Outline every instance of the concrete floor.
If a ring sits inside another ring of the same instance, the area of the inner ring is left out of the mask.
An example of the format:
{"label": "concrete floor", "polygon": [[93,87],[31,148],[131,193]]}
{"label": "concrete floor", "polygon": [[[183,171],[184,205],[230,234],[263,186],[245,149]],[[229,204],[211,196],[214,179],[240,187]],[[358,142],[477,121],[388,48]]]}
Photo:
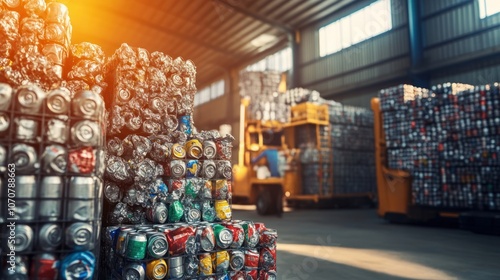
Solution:
{"label": "concrete floor", "polygon": [[259,216],[252,206],[244,206],[234,205],[233,219],[242,219],[265,223],[267,227],[277,229],[279,234],[277,261],[278,279],[294,280],[347,279],[465,279],[484,280],[500,279],[500,236],[480,235],[457,229],[453,229],[391,224],[377,217],[375,209],[335,210],[295,210],[285,213],[282,218],[271,216]]}

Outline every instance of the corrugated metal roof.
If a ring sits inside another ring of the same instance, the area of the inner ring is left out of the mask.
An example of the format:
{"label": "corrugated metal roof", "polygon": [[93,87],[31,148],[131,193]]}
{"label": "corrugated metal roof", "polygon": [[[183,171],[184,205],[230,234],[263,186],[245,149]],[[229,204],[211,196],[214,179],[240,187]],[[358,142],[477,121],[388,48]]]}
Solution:
{"label": "corrugated metal roof", "polygon": [[[146,1],[130,0],[65,0],[60,1],[68,6],[73,28],[73,43],[86,41],[101,45],[108,56],[124,42],[132,46],[145,48],[150,51],[161,51],[173,57],[179,56],[193,61],[197,67],[197,84],[199,88],[222,76],[226,70],[249,63],[256,57],[270,49],[287,43],[287,30],[292,32],[321,19],[353,3],[354,0],[191,0],[150,0]],[[255,47],[250,42],[261,34],[269,34],[278,37],[275,41],[263,47]]]}

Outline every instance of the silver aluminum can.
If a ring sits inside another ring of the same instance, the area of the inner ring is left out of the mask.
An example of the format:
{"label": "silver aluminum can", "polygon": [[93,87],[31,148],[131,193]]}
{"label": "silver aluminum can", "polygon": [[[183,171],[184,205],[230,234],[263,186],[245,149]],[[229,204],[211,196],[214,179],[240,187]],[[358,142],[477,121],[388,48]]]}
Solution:
{"label": "silver aluminum can", "polygon": [[5,111],[9,109],[11,103],[12,97],[12,93],[13,91],[11,86],[5,83],[0,83],[0,111]]}
{"label": "silver aluminum can", "polygon": [[209,252],[213,250],[214,250],[216,244],[215,243],[215,234],[212,227],[207,224],[203,224],[197,227],[196,235],[197,241],[200,245],[202,251]]}
{"label": "silver aluminum can", "polygon": [[178,256],[176,257],[172,257],[168,259],[168,266],[171,267],[179,267],[183,265],[183,258],[182,256]]}
{"label": "silver aluminum can", "polygon": [[95,192],[97,187],[95,182],[97,181],[95,177],[91,177],[73,176],[70,180],[68,197],[71,198],[86,199],[90,199],[95,197]]}
{"label": "silver aluminum can", "polygon": [[71,100],[70,101],[71,94],[69,90],[65,88],[57,88],[50,91],[47,95],[46,99],[46,103],[47,113],[50,113],[60,115],[67,115],[69,108]]}
{"label": "silver aluminum can", "polygon": [[232,178],[232,169],[230,161],[226,160],[220,160],[216,162],[217,172],[217,178],[222,179],[228,179],[228,180]]}
{"label": "silver aluminum can", "polygon": [[77,222],[66,228],[65,237],[65,243],[68,248],[76,250],[89,250],[93,249],[93,237],[94,233],[91,225],[87,223]]}
{"label": "silver aluminum can", "polygon": [[201,211],[198,209],[194,208],[190,208],[186,210],[185,217],[186,222],[190,223],[197,222],[201,220]]}
{"label": "silver aluminum can", "polygon": [[40,187],[40,198],[44,198],[39,201],[39,209],[38,213],[39,217],[43,220],[49,220],[54,221],[60,219],[61,209],[61,203],[63,188],[63,179],[58,176],[45,176],[42,180]]}
{"label": "silver aluminum can", "polygon": [[146,210],[146,217],[152,222],[156,224],[163,224],[167,221],[168,217],[168,210],[167,206],[163,203],[162,202],[158,202],[153,205],[153,206]]}
{"label": "silver aluminum can", "polygon": [[57,119],[51,119],[47,122],[46,131],[46,139],[51,142],[54,142],[62,144],[66,143],[68,140],[69,129],[66,121],[64,121]]}
{"label": "silver aluminum can", "polygon": [[99,145],[101,141],[102,135],[100,128],[97,122],[87,120],[83,120],[76,123],[72,126],[71,131],[71,139],[73,144],[81,146],[81,145],[86,146],[95,146]]}
{"label": "silver aluminum can", "polygon": [[155,232],[149,232],[147,233],[146,233],[148,241],[147,246],[147,252],[150,257],[155,258],[161,258],[167,254],[168,248],[168,243],[166,238],[164,234],[163,233]]}
{"label": "silver aluminum can", "polygon": [[19,112],[33,114],[40,113],[42,104],[46,94],[41,88],[35,85],[24,85],[17,88],[16,99],[16,108]]}
{"label": "silver aluminum can", "polygon": [[243,251],[237,250],[233,250],[229,252],[230,256],[230,263],[231,270],[236,271],[243,269],[245,262],[245,255]]}
{"label": "silver aluminum can", "polygon": [[38,235],[38,248],[41,250],[50,251],[54,250],[62,244],[62,239],[63,231],[60,225],[56,224],[44,224],[41,228]]}
{"label": "silver aluminum can", "polygon": [[217,150],[215,142],[210,140],[207,140],[203,142],[203,156],[207,159],[213,159],[215,158],[217,154]]}
{"label": "silver aluminum can", "polygon": [[15,144],[12,149],[11,157],[10,162],[16,164],[16,172],[23,173],[23,174],[35,172],[39,165],[37,161],[37,154],[35,150],[32,146],[24,144]]}
{"label": "silver aluminum can", "polygon": [[35,220],[36,207],[36,203],[35,200],[17,200],[16,202],[15,215],[16,218],[22,221],[31,221]]}
{"label": "silver aluminum can", "polygon": [[121,190],[116,183],[109,181],[105,181],[104,186],[104,194],[106,199],[111,203],[116,203],[120,202],[123,196],[123,194]]}
{"label": "silver aluminum can", "polygon": [[5,136],[9,135],[9,131],[10,123],[10,118],[7,112],[0,112],[0,135]]}
{"label": "silver aluminum can", "polygon": [[146,273],[144,268],[141,264],[137,263],[130,263],[123,268],[122,275],[122,279],[144,280],[146,279]]}
{"label": "silver aluminum can", "polygon": [[78,117],[98,119],[102,116],[104,109],[104,102],[100,95],[90,90],[84,90],[76,93],[72,101],[72,115]]}
{"label": "silver aluminum can", "polygon": [[66,214],[66,218],[71,220],[82,221],[86,221],[93,220],[95,215],[95,209],[94,204],[95,206],[94,200],[84,200],[70,199],[68,202]]}
{"label": "silver aluminum can", "polygon": [[210,179],[214,178],[216,174],[216,165],[214,161],[212,160],[204,160],[202,166],[202,171],[201,169],[202,176],[203,178]]}
{"label": "silver aluminum can", "polygon": [[17,176],[16,179],[15,184],[16,198],[35,198],[36,196],[37,185],[36,176],[32,175],[28,175],[24,176]]}
{"label": "silver aluminum can", "polygon": [[173,178],[182,178],[185,176],[186,172],[186,165],[184,161],[182,160],[172,160],[170,163],[170,173]]}
{"label": "silver aluminum can", "polygon": [[42,171],[48,174],[65,174],[67,167],[67,158],[68,156],[66,148],[60,145],[51,145],[46,147],[44,152],[42,155]]}
{"label": "silver aluminum can", "polygon": [[32,119],[24,118],[16,118],[14,122],[15,124],[15,139],[20,140],[34,140],[38,135],[38,127],[39,129],[38,121]]}
{"label": "silver aluminum can", "polygon": [[1,275],[0,273],[0,278],[2,279],[25,280],[29,280],[28,271],[28,257],[26,256],[16,256],[14,259],[15,265],[12,269],[8,269],[11,267],[5,267],[5,269]]}
{"label": "silver aluminum can", "polygon": [[15,245],[16,243],[15,250],[17,252],[22,252],[27,251],[27,252],[31,251],[31,250],[33,243],[34,236],[33,235],[33,231],[31,227],[27,225],[16,225],[15,231],[16,235],[15,240]]}

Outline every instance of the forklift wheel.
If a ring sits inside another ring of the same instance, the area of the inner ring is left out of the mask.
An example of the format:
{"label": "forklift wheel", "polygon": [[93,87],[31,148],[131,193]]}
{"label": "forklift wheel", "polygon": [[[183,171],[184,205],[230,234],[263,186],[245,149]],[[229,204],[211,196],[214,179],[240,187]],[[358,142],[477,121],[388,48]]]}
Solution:
{"label": "forklift wheel", "polygon": [[263,190],[259,192],[257,199],[256,204],[257,211],[259,215],[268,215],[272,207],[271,206],[272,200],[270,191],[266,189]]}

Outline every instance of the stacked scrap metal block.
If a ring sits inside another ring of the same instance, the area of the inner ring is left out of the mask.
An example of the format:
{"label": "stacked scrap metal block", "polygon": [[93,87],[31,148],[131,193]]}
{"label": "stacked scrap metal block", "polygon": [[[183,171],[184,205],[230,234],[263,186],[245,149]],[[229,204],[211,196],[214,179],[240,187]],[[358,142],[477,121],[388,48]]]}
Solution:
{"label": "stacked scrap metal block", "polygon": [[476,86],[454,95],[444,93],[440,108],[440,128],[443,136],[440,140],[441,174],[444,207],[461,208],[493,210],[500,210],[500,162],[498,155],[500,155],[500,119],[499,108],[500,102],[499,85]]}
{"label": "stacked scrap metal block", "polygon": [[[64,72],[75,70],[78,59],[71,51],[71,26],[67,8],[61,3],[40,1],[3,1],[0,5],[0,38],[1,42],[0,65],[0,198],[1,246],[0,279],[90,279],[96,274],[102,209],[102,175],[104,171],[104,145],[105,141],[104,104],[98,90],[89,91],[96,82],[92,82],[83,87],[75,87],[85,76],[71,77]],[[96,68],[95,75],[102,75],[100,69]],[[106,84],[100,84],[101,90]]]}
{"label": "stacked scrap metal block", "polygon": [[[475,86],[449,83],[433,87],[431,91],[417,89],[407,85],[381,91],[381,107],[383,111],[383,123],[387,142],[388,168],[409,170],[412,176],[412,192],[415,205],[420,205],[460,209],[479,209],[498,210],[500,206],[500,197],[498,184],[500,165],[497,159],[498,149],[498,109],[494,106],[499,104],[498,85]],[[394,107],[394,99],[399,99],[400,104]]]}
{"label": "stacked scrap metal block", "polygon": [[375,194],[375,178],[373,134],[373,113],[369,110],[364,108],[342,105],[335,102],[328,102],[331,140],[333,163],[332,169],[334,189],[334,194]]}
{"label": "stacked scrap metal block", "polygon": [[267,279],[276,275],[276,231],[266,229],[263,224],[255,224],[250,221],[233,221],[230,207],[232,170],[231,162],[233,137],[229,135],[221,136],[218,131],[196,131],[192,118],[196,71],[193,63],[179,58],[173,59],[159,52],[149,54],[145,49],[133,48],[124,44],[115,53],[106,68],[109,86],[106,93],[107,106],[110,110],[104,191],[105,197],[105,224],[102,265],[105,269],[102,276],[106,279],[219,279],[226,277],[233,279]]}
{"label": "stacked scrap metal block", "polygon": [[279,93],[279,89],[281,77],[281,73],[272,71],[265,71],[263,72],[242,72],[240,75],[240,95],[243,97],[249,97],[251,101],[247,110],[247,118],[250,120],[271,121],[275,121],[284,123],[288,120],[289,108],[285,103],[285,96],[281,93]]}

